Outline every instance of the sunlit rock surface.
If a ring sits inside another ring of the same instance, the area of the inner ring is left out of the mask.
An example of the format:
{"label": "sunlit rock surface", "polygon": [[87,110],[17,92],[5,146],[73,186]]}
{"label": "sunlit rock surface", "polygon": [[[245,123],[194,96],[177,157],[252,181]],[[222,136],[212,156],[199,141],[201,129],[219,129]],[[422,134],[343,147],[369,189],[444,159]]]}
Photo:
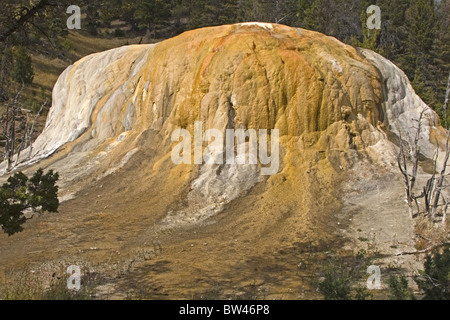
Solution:
{"label": "sunlit rock surface", "polygon": [[[76,197],[90,184],[99,183],[118,173],[129,175],[129,180],[114,179],[115,192],[121,196],[111,198],[112,203],[126,200],[145,193],[167,197],[167,205],[163,209],[141,208],[151,215],[158,211],[161,225],[165,228],[205,221],[221,212],[231,202],[243,196],[260,183],[265,185],[258,192],[263,195],[262,206],[270,209],[278,202],[284,204],[281,210],[302,213],[339,203],[339,196],[334,193],[342,179],[351,179],[345,174],[353,165],[366,161],[385,167],[395,167],[398,141],[412,139],[419,114],[427,107],[414,92],[404,73],[389,61],[374,52],[354,48],[320,33],[273,24],[247,23],[194,30],[157,44],[128,46],[88,56],[66,69],[60,77],[53,91],[53,104],[44,130],[33,146],[31,164],[40,161],[62,173],[62,192],[64,199]],[[171,160],[171,153],[175,143],[170,140],[174,130],[182,128],[194,134],[194,121],[203,122],[203,129],[217,129],[225,134],[225,129],[278,129],[280,137],[280,166],[277,175],[261,176],[261,165],[174,165]],[[434,112],[429,110],[424,117],[421,150],[425,157],[431,158],[442,139],[443,131]]]}

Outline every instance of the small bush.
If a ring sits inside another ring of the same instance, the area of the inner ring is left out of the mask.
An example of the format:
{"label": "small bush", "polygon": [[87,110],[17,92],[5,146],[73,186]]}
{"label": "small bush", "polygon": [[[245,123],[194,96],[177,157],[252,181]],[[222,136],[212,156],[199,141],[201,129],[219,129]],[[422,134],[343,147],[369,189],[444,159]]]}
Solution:
{"label": "small bush", "polygon": [[329,266],[325,272],[323,281],[320,282],[318,287],[319,291],[324,297],[325,300],[350,300],[352,288],[351,287],[351,282],[352,278],[347,270],[333,266]]}
{"label": "small bush", "polygon": [[363,300],[372,300],[373,298],[373,296],[371,292],[365,287],[361,287],[363,286],[355,288],[354,293],[354,300],[362,301]]}
{"label": "small bush", "polygon": [[61,43],[60,45],[63,50],[66,51],[70,51],[74,50],[73,42],[68,39],[64,39]]}
{"label": "small bush", "polygon": [[437,252],[433,255],[428,255],[424,264],[424,271],[422,271],[420,276],[415,279],[416,282],[419,287],[424,293],[424,300],[450,300],[450,248],[446,247],[441,253]]}
{"label": "small bush", "polygon": [[413,292],[409,289],[408,285],[408,281],[406,277],[403,275],[399,276],[395,276],[393,275],[388,278],[388,288],[389,292],[388,299],[391,300],[415,300],[415,298]]}

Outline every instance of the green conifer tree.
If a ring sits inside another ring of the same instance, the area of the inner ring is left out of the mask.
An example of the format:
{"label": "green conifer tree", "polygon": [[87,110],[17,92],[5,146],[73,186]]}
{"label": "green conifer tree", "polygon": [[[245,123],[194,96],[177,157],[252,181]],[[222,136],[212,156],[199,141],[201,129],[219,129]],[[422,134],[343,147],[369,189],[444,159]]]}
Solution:
{"label": "green conifer tree", "polygon": [[18,83],[31,84],[34,78],[34,73],[32,65],[32,59],[28,54],[25,48],[21,46],[13,48],[13,60],[12,77],[14,81]]}
{"label": "green conifer tree", "polygon": [[59,177],[58,173],[54,173],[51,169],[46,175],[41,168],[30,179],[23,173],[19,172],[8,178],[7,182],[0,189],[0,226],[2,230],[10,236],[23,230],[22,226],[26,221],[24,211],[30,208],[34,210],[41,207],[42,211],[57,212],[59,205],[59,201],[57,196],[58,190],[56,183]]}

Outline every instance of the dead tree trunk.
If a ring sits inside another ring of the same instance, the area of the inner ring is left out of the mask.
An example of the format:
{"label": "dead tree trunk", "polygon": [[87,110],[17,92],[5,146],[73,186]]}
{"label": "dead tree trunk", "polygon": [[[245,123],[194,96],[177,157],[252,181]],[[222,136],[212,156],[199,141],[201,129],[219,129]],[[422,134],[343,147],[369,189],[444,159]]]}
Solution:
{"label": "dead tree trunk", "polygon": [[398,156],[398,166],[402,174],[404,179],[405,191],[406,199],[409,211],[409,214],[412,219],[414,217],[412,196],[411,184],[410,177],[408,173],[407,161],[403,146],[401,146],[399,155]]}
{"label": "dead tree trunk", "polygon": [[446,127],[446,129],[448,129],[447,126],[449,124],[445,123],[447,122],[446,112],[448,108],[449,104],[450,96],[450,72],[449,75],[447,86],[445,99],[443,107],[443,113],[444,123]]}
{"label": "dead tree trunk", "polygon": [[424,114],[427,110],[428,109],[424,109],[420,114],[418,121],[417,119],[418,125],[414,139],[413,143],[410,145],[411,149],[412,166],[412,173],[410,182],[411,186],[410,188],[411,190],[411,195],[413,195],[413,191],[417,177],[418,167],[419,144],[422,127],[422,121]]}
{"label": "dead tree trunk", "polygon": [[443,196],[444,206],[444,207],[442,215],[442,223],[445,227],[446,222],[447,212],[449,204],[449,203]]}
{"label": "dead tree trunk", "polygon": [[47,99],[41,106],[38,112],[35,116],[33,121],[34,122],[30,123],[28,113],[24,124],[24,131],[21,143],[17,151],[16,159],[13,167],[15,167],[19,164],[21,152],[27,148],[28,146],[30,150],[26,159],[28,159],[27,160],[31,158],[32,150],[32,145],[33,141],[32,136],[34,131],[35,125],[44,107],[47,103]]}
{"label": "dead tree trunk", "polygon": [[13,162],[13,157],[15,152],[16,136],[16,128],[15,124],[17,115],[20,111],[19,98],[24,88],[23,83],[21,88],[14,98],[11,104],[8,104],[5,116],[4,131],[5,141],[5,152],[4,159],[6,162],[6,170],[8,173],[11,169],[11,166]]}
{"label": "dead tree trunk", "polygon": [[23,138],[18,148],[15,162],[14,163],[13,168],[15,168],[19,162],[21,151],[24,150],[26,141],[26,134],[28,131],[28,113],[26,119],[26,120],[22,122],[22,125],[24,125],[25,131]]}
{"label": "dead tree trunk", "polygon": [[6,171],[10,171],[11,167],[12,159],[14,153],[15,145],[15,130],[16,112],[15,106],[11,106],[13,107],[7,109],[11,109],[11,116],[7,115],[7,132],[6,141],[5,154],[7,165]]}
{"label": "dead tree trunk", "polygon": [[450,155],[449,145],[450,133],[450,129],[448,132],[447,130],[446,147],[446,151],[441,171],[439,177],[436,182],[436,185],[434,189],[432,199],[433,197],[433,204],[431,210],[431,217],[433,218],[436,216],[437,210],[439,203],[440,198],[446,173],[447,165]]}
{"label": "dead tree trunk", "polygon": [[420,114],[418,121],[417,119],[418,125],[414,138],[414,141],[409,141],[409,154],[412,164],[411,173],[409,173],[408,166],[408,159],[403,145],[400,146],[400,151],[398,157],[398,166],[402,174],[404,179],[406,199],[409,211],[410,218],[414,218],[414,212],[413,205],[416,201],[416,197],[414,195],[414,189],[417,177],[418,167],[419,144],[422,126],[422,121],[424,114],[428,109],[424,109]]}
{"label": "dead tree trunk", "polygon": [[424,188],[423,189],[424,201],[425,207],[425,211],[427,214],[431,212],[431,207],[433,191],[435,186],[436,175],[437,169],[437,160],[439,156],[439,148],[438,148],[434,157],[434,163],[432,176],[428,180]]}
{"label": "dead tree trunk", "polygon": [[43,109],[46,105],[47,104],[47,100],[45,100],[45,101],[41,106],[38,112],[35,117],[30,129],[27,133],[26,135],[26,139],[23,140],[26,140],[28,142],[29,150],[28,157],[27,155],[27,160],[31,158],[32,152],[33,139],[32,136],[34,131],[35,125]]}
{"label": "dead tree trunk", "polygon": [[442,243],[439,243],[432,246],[428,248],[421,250],[405,251],[396,253],[395,256],[409,255],[418,254],[427,253],[441,247],[446,246],[449,244],[446,242]]}

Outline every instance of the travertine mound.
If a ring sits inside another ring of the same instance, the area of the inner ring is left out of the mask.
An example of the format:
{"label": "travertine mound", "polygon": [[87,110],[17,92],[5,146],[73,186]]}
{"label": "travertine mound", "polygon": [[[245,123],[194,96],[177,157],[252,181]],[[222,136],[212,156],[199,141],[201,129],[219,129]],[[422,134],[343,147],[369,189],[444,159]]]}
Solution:
{"label": "travertine mound", "polygon": [[[378,165],[389,167],[395,165],[396,145],[401,139],[408,141],[421,111],[428,108],[414,92],[403,72],[390,62],[374,52],[353,48],[323,34],[274,24],[246,23],[190,31],[155,45],[128,46],[89,56],[70,66],[60,77],[53,91],[53,105],[44,131],[33,146],[32,163],[38,161],[61,172],[64,199],[81,196],[80,191],[120,173],[123,177],[115,179],[111,194],[121,194],[111,198],[111,203],[134,201],[146,193],[166,198],[166,205],[159,209],[143,208],[149,215],[155,215],[163,228],[202,222],[217,214],[233,201],[245,195],[258,184],[263,183],[261,206],[269,211],[277,203],[283,203],[281,211],[307,212],[335,206],[340,201],[335,193],[342,179],[349,179],[345,172],[356,163],[367,160]],[[225,129],[278,129],[280,137],[280,166],[277,174],[267,177],[261,175],[261,164],[229,165],[174,165],[171,160],[172,143],[171,136],[176,129],[186,129],[193,134],[195,121],[202,121],[204,129],[217,129],[225,134]],[[430,110],[427,114],[421,141],[421,152],[430,159],[443,132],[437,125],[437,116]]]}

